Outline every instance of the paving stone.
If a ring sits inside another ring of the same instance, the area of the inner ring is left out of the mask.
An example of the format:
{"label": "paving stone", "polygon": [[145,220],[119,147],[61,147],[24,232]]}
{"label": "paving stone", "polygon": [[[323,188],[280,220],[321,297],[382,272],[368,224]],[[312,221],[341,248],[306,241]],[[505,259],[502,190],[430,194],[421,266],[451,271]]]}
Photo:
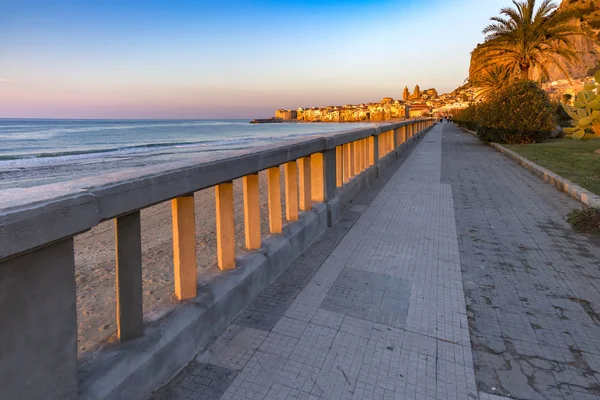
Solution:
{"label": "paving stone", "polygon": [[[287,272],[253,301],[248,308],[198,360],[232,366],[229,383],[220,398],[229,399],[478,399],[474,370],[453,199],[452,185],[442,180],[442,125],[437,125],[397,169],[374,183],[374,189],[365,191],[343,216],[339,224],[328,230],[322,239],[302,255]],[[509,329],[514,336],[530,334],[518,323],[519,317],[502,316],[511,325],[503,328],[494,312],[487,312],[483,304],[476,303],[478,310],[496,323],[494,332],[502,339],[503,329]],[[168,385],[194,396],[189,373]],[[507,295],[500,298],[507,304],[525,306]],[[556,336],[548,336],[545,340],[556,342]],[[543,257],[535,252],[531,257]]]}
{"label": "paving stone", "polygon": [[509,398],[495,395],[486,393],[480,392],[479,396],[479,400],[509,400]]}
{"label": "paving stone", "polygon": [[[600,248],[597,242],[573,232],[564,217],[573,209],[582,207],[579,203],[531,174],[508,158],[451,125],[444,125],[442,182],[451,184],[465,292],[468,305],[468,321],[474,346],[475,374],[479,388],[489,393],[494,386],[497,395],[515,398],[565,399],[600,399],[600,390],[595,373],[600,363],[596,310],[600,310],[600,294],[596,278],[600,270]],[[481,392],[480,400],[496,399]]]}
{"label": "paving stone", "polygon": [[333,328],[337,330],[341,325],[344,319],[344,314],[337,313],[332,311],[322,309],[318,309],[314,315],[310,322],[314,324]]}
{"label": "paving stone", "polygon": [[234,370],[238,370],[242,369],[268,335],[268,332],[253,329],[232,324],[204,351],[199,354],[195,359],[200,363],[211,364]]}
{"label": "paving stone", "polygon": [[187,400],[191,399],[204,400],[219,400],[237,376],[238,372],[217,366],[208,364],[200,363],[194,361],[191,364],[166,386],[162,388],[152,396],[151,400]]}
{"label": "paving stone", "polygon": [[410,293],[410,285],[408,281],[381,274],[347,268],[341,273],[328,292],[321,304],[321,308],[373,322],[380,323],[396,327],[403,327],[408,313]]}

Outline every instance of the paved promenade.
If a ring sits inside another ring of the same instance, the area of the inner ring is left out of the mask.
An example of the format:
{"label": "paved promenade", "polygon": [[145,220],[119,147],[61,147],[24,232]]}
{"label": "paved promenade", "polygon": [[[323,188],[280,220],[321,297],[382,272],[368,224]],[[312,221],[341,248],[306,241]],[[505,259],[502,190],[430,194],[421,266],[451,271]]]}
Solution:
{"label": "paved promenade", "polygon": [[332,228],[275,283],[266,289],[222,335],[152,399],[462,399],[500,400],[497,395],[522,399],[600,399],[600,319],[594,310],[600,310],[600,251],[584,237],[573,233],[563,219],[577,203],[531,175],[508,159],[449,124],[437,124],[396,172],[362,195],[336,226]]}
{"label": "paved promenade", "polygon": [[443,142],[442,181],[452,185],[461,259],[477,382],[481,391],[499,393],[521,399],[600,399],[600,273],[600,244],[597,240],[595,245],[585,236],[575,234],[564,218],[572,209],[581,207],[580,203],[543,182],[503,155],[479,143],[472,137],[446,126]]}

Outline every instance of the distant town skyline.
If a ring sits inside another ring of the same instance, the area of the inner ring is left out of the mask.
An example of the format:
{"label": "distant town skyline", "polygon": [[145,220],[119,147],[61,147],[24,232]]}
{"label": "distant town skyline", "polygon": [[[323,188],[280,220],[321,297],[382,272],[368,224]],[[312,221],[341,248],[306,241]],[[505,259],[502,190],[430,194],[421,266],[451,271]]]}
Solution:
{"label": "distant town skyline", "polygon": [[169,2],[158,0],[134,1],[0,0],[0,55],[0,118],[256,118],[272,116],[274,109],[376,102],[386,96],[401,99],[404,87],[436,88],[442,94],[461,85],[468,74],[470,51],[483,40],[482,29],[501,7],[509,5],[510,0],[487,0],[483,2],[430,0],[426,6],[417,0],[343,1],[318,2],[314,0],[279,2],[272,0],[215,2],[184,0]]}

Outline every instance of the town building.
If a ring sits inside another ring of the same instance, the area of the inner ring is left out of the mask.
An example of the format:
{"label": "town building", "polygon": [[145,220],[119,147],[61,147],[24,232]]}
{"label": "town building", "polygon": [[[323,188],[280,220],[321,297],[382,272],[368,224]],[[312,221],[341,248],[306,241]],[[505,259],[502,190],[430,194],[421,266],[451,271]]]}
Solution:
{"label": "town building", "polygon": [[397,100],[392,97],[385,97],[378,103],[347,104],[340,106],[331,105],[323,107],[299,107],[295,110],[280,109],[275,112],[275,116],[284,120],[292,120],[308,122],[375,122],[410,119],[436,115],[449,115],[455,110],[467,107],[473,101],[474,95],[472,88],[439,95],[437,89],[431,88],[422,91],[419,85],[416,85],[413,93],[405,86],[402,93],[402,100]]}
{"label": "town building", "polygon": [[410,92],[407,86],[405,86],[403,93],[403,101],[406,102],[410,100],[410,96],[411,96]]}

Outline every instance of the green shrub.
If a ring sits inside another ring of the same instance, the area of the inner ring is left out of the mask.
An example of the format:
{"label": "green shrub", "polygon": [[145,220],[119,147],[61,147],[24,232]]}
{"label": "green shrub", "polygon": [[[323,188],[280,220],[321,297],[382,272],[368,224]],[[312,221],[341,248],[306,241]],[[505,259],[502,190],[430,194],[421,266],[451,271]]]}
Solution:
{"label": "green shrub", "polygon": [[567,221],[571,224],[576,232],[583,233],[600,233],[600,210],[595,208],[589,207],[583,207],[585,208],[573,210],[567,217]]}
{"label": "green shrub", "polygon": [[472,131],[476,131],[478,127],[477,122],[477,106],[473,104],[468,107],[468,108],[460,110],[455,112],[453,116],[453,120],[456,124]]}
{"label": "green shrub", "polygon": [[519,80],[492,94],[487,101],[478,107],[477,116],[478,129],[477,130],[478,136],[482,141],[514,144],[539,142],[549,137],[555,126],[554,118],[555,110],[546,92],[536,83],[528,80]]}
{"label": "green shrub", "polygon": [[572,127],[572,119],[566,111],[560,102],[553,102],[552,104],[555,110],[555,118],[557,125],[564,128],[565,127]]}

